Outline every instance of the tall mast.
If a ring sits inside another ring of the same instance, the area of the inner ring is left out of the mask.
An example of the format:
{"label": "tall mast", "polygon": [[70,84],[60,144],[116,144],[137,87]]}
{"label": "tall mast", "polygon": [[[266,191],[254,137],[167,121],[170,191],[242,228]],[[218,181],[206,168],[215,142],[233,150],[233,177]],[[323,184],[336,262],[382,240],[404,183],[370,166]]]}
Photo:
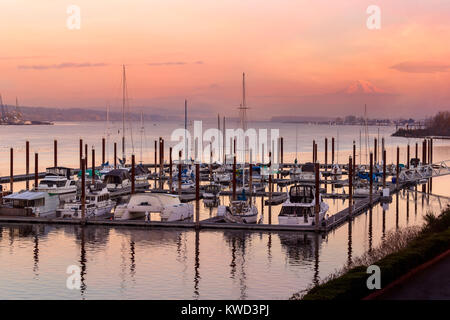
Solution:
{"label": "tall mast", "polygon": [[185,99],[185,119],[184,123],[185,129],[185,161],[187,164],[188,160],[188,143],[186,135],[187,129],[187,99]]}
{"label": "tall mast", "polygon": [[122,80],[122,158],[124,161],[125,157],[125,75],[126,77],[125,70],[125,65],[123,65]]}
{"label": "tall mast", "polygon": [[106,123],[106,160],[108,163],[109,159],[109,149],[110,131],[109,114],[109,103],[107,104]]}
{"label": "tall mast", "polygon": [[143,115],[143,111],[141,111],[141,132],[140,149],[140,162],[142,165],[143,161],[143,140],[144,128]]}
{"label": "tall mast", "polygon": [[0,95],[0,99],[1,115],[1,119],[2,121],[6,121],[5,107],[4,107],[1,94]]}

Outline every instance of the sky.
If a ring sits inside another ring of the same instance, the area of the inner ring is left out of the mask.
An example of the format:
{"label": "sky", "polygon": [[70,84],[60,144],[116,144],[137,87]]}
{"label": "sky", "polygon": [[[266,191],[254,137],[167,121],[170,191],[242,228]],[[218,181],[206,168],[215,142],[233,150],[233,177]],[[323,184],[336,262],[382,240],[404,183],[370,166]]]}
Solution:
{"label": "sky", "polygon": [[[0,89],[4,103],[14,104],[17,96],[21,105],[29,106],[103,108],[110,104],[112,110],[120,108],[122,65],[126,65],[130,110],[178,115],[183,113],[184,99],[188,99],[190,113],[199,117],[216,115],[237,116],[242,94],[242,72],[246,73],[246,88],[249,119],[267,119],[273,116],[323,116],[362,115],[366,103],[369,117],[427,117],[441,110],[450,110],[450,0],[343,0],[339,1],[319,0],[215,0],[69,0],[1,0],[0,5]],[[371,4],[380,7],[380,29],[369,29],[366,24],[370,16],[366,11]],[[66,11],[71,4],[80,7],[80,29],[69,29],[66,22],[72,15]]]}

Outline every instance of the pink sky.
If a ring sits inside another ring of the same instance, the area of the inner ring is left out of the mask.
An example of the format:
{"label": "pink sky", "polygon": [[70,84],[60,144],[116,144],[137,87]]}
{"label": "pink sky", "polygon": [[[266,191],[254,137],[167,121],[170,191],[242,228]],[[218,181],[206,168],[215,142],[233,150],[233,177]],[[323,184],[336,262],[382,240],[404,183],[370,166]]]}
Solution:
{"label": "pink sky", "polygon": [[[236,116],[241,97],[241,73],[247,72],[247,101],[251,108],[249,118],[258,119],[279,115],[330,116],[362,113],[364,103],[368,104],[370,117],[419,117],[450,109],[450,2],[446,0],[365,1],[293,0],[226,0],[159,0],[95,0],[38,0],[3,0],[0,4],[0,91],[5,103],[13,104],[17,95],[22,105],[33,106],[104,108],[107,102],[118,107],[120,97],[121,65],[126,63],[131,107],[177,111],[182,108],[184,98],[188,99],[192,108],[207,115],[218,112],[230,116]],[[81,30],[70,30],[66,27],[67,7],[70,3],[81,7]],[[381,30],[368,30],[366,8],[373,3],[381,7]]]}

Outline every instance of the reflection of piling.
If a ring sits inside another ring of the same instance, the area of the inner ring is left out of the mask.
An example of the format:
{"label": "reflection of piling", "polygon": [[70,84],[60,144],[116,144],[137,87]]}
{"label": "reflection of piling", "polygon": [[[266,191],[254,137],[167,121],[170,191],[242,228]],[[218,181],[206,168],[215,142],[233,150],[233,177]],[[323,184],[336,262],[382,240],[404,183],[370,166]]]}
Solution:
{"label": "reflection of piling", "polygon": [[199,215],[200,207],[200,201],[199,203],[200,197],[200,174],[199,163],[196,163],[195,165],[196,179],[196,187],[195,185],[196,193],[196,213],[195,220],[196,228],[198,229],[200,225],[200,219]]}
{"label": "reflection of piling", "polygon": [[317,232],[319,229],[319,219],[320,203],[319,199],[320,195],[319,190],[320,185],[319,184],[319,163],[315,163],[315,228]]}
{"label": "reflection of piling", "polygon": [[38,153],[35,153],[35,164],[34,181],[34,189],[37,190],[38,186],[38,172],[39,174],[38,167]]}
{"label": "reflection of piling", "polygon": [[13,148],[10,148],[10,191],[13,192],[14,177],[13,170]]}
{"label": "reflection of piling", "polygon": [[349,189],[349,208],[348,213],[349,211],[349,217],[353,216],[352,215],[353,196],[353,164],[352,157],[349,157],[349,167],[348,171]]}
{"label": "reflection of piling", "polygon": [[55,138],[54,143],[54,167],[57,167],[58,166],[57,151],[57,141]]}
{"label": "reflection of piling", "polygon": [[131,159],[131,194],[134,194],[135,192],[135,156],[136,155],[132,154]]}
{"label": "reflection of piling", "polygon": [[26,190],[29,190],[29,178],[28,180],[29,170],[29,141],[26,141],[26,173],[27,177],[26,182]]}
{"label": "reflection of piling", "polygon": [[[422,147],[422,164],[425,165],[427,164],[427,141],[425,140],[423,140]],[[426,193],[426,184],[423,184],[422,187],[422,192]]]}

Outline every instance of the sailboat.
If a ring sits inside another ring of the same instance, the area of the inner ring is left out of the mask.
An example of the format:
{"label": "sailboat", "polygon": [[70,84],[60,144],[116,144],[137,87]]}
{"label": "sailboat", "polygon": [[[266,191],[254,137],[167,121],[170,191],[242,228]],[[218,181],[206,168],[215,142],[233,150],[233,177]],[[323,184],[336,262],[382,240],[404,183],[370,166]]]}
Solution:
{"label": "sailboat", "polygon": [[[257,221],[258,211],[256,206],[250,201],[249,201],[245,195],[245,168],[246,152],[245,141],[244,143],[243,157],[242,180],[242,194],[238,198],[238,200],[232,200],[229,206],[219,206],[218,210],[218,214],[223,216],[224,220],[230,223],[256,223]],[[246,103],[245,88],[245,73],[243,73],[243,93],[242,102],[239,109],[240,113],[240,118],[241,126],[244,132],[246,131],[246,125],[247,127],[246,118],[246,111],[248,108]],[[253,190],[248,190],[251,192]]]}

